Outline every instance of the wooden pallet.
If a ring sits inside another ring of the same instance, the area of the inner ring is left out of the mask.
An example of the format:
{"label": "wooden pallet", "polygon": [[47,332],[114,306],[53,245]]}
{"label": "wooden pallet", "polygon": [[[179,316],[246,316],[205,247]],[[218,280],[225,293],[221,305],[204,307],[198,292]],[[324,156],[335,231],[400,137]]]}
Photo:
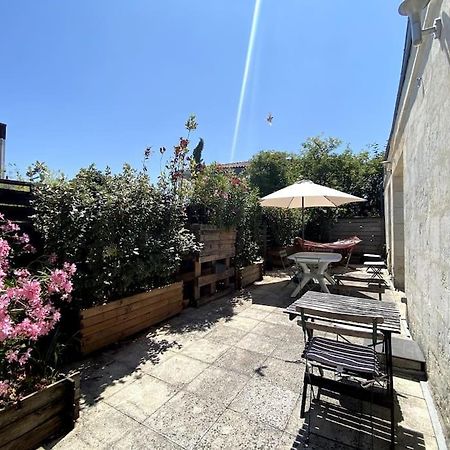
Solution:
{"label": "wooden pallet", "polygon": [[[194,264],[194,272],[193,276],[194,284],[194,301],[196,306],[206,303],[219,296],[231,292],[234,288],[235,269],[234,265],[236,230],[222,230],[212,226],[206,225],[197,225],[192,227],[198,239],[203,245],[202,249],[195,259]],[[185,274],[185,277],[191,279],[191,275]]]}

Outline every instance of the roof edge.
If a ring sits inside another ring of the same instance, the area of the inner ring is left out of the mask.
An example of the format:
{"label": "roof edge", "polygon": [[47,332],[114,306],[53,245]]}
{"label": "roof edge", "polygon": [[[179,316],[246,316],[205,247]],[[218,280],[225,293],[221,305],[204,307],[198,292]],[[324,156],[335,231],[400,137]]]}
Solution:
{"label": "roof edge", "polygon": [[410,22],[408,19],[405,41],[404,50],[398,90],[396,100],[393,117],[391,128],[384,156],[384,160],[388,159],[395,127],[397,120],[402,93],[405,82],[407,70],[411,54],[412,45],[411,32]]}

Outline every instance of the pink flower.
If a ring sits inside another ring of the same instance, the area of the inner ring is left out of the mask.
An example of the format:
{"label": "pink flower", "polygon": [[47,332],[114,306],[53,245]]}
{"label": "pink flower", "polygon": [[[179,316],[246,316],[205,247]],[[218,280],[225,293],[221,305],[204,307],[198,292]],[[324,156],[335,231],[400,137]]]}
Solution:
{"label": "pink flower", "polygon": [[26,352],[21,355],[18,361],[19,365],[21,366],[25,365],[28,360],[29,360],[31,353],[32,349],[30,348],[28,348]]}
{"label": "pink flower", "polygon": [[7,232],[12,232],[20,230],[20,227],[16,224],[12,222],[9,219],[8,221],[7,219],[6,224],[0,226],[0,229],[4,232],[9,233]]}
{"label": "pink flower", "polygon": [[9,390],[9,382],[7,381],[0,380],[0,397],[6,397],[7,394]]}
{"label": "pink flower", "polygon": [[36,249],[33,245],[29,244],[25,244],[23,248],[23,251],[27,253],[32,253],[32,254],[36,253]]}
{"label": "pink flower", "polygon": [[10,350],[6,352],[5,357],[9,363],[10,363],[14,362],[18,360],[18,350]]}
{"label": "pink flower", "polygon": [[[27,269],[23,268],[19,269],[17,269],[14,271],[14,275],[18,277],[18,281],[19,283],[23,283],[24,281],[28,280],[31,275],[29,271]],[[0,272],[0,276],[1,278],[1,274]]]}
{"label": "pink flower", "polygon": [[24,244],[28,244],[30,242],[30,238],[28,234],[24,233],[23,234],[17,237],[17,241],[20,243]]}
{"label": "pink flower", "polygon": [[[14,383],[11,387],[10,381],[4,380],[0,381],[0,405],[20,394],[30,374],[34,369],[31,357],[35,342],[49,334],[61,318],[61,313],[54,305],[53,300],[70,301],[73,288],[71,278],[76,272],[76,265],[68,263],[64,263],[63,267],[52,271],[48,274],[45,270],[34,272],[24,268],[15,268],[12,259],[15,255],[11,249],[16,248],[17,244],[22,244],[22,251],[35,252],[35,248],[30,243],[30,237],[26,234],[21,234],[18,226],[11,222],[0,225],[0,343],[3,349],[4,363],[7,373],[14,373]],[[48,259],[56,261],[56,254]],[[11,247],[10,242],[14,242],[15,246]],[[0,221],[4,219],[0,212]]]}
{"label": "pink flower", "polygon": [[0,239],[0,258],[3,259],[9,256],[10,250],[11,249],[7,241],[1,238]]}
{"label": "pink flower", "polygon": [[64,270],[71,276],[75,274],[76,272],[76,265],[72,263],[72,264],[65,262],[63,266]]}
{"label": "pink flower", "polygon": [[10,337],[13,333],[13,325],[11,320],[8,314],[3,314],[5,315],[0,314],[0,342],[4,341]]}
{"label": "pink flower", "polygon": [[41,286],[39,282],[37,281],[25,281],[23,284],[22,288],[20,293],[24,298],[33,303],[36,303],[40,301],[41,290]]}

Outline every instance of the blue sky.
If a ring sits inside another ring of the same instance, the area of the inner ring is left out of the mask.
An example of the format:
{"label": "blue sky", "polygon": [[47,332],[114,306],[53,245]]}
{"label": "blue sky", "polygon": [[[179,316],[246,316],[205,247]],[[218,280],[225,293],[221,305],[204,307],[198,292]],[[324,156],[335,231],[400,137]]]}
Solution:
{"label": "blue sky", "polygon": [[[140,168],[145,146],[171,148],[184,133],[183,124],[190,113],[196,113],[199,127],[193,138],[204,137],[206,161],[229,162],[254,6],[254,0],[119,0],[23,0],[1,2],[0,53],[2,60],[0,74],[0,121],[8,124],[7,162],[16,164],[21,171],[35,160],[44,161],[53,169],[72,175],[80,168],[92,163],[117,170],[126,162]],[[384,147],[389,134],[399,77],[406,25],[406,20],[397,13],[397,2],[316,0],[262,0],[234,160],[246,160],[261,149],[296,151],[307,137],[319,134],[338,137],[357,151],[374,142]],[[159,157],[154,157],[151,169],[153,176],[159,171]],[[264,120],[270,111],[274,117],[271,128]]]}

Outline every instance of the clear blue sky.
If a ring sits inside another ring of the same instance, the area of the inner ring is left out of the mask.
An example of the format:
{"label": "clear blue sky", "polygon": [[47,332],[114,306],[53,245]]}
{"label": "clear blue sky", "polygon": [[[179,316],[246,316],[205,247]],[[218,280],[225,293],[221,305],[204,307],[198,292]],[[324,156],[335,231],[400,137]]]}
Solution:
{"label": "clear blue sky", "polygon": [[[229,161],[254,6],[254,0],[22,0],[1,2],[0,53],[0,121],[8,124],[7,163],[15,163],[22,170],[35,160],[45,161],[51,168],[71,174],[91,163],[118,170],[125,161],[139,168],[145,146],[171,148],[184,133],[183,125],[190,112],[197,115],[199,128],[194,138],[204,137],[206,161]],[[321,134],[338,137],[357,151],[374,142],[384,147],[389,134],[399,77],[406,25],[406,20],[397,13],[398,2],[385,1],[335,0],[262,0],[236,152],[235,160],[246,160],[261,149],[297,151],[306,137]],[[159,172],[159,157],[154,157],[152,172]],[[274,125],[269,127],[264,119],[271,111]]]}

